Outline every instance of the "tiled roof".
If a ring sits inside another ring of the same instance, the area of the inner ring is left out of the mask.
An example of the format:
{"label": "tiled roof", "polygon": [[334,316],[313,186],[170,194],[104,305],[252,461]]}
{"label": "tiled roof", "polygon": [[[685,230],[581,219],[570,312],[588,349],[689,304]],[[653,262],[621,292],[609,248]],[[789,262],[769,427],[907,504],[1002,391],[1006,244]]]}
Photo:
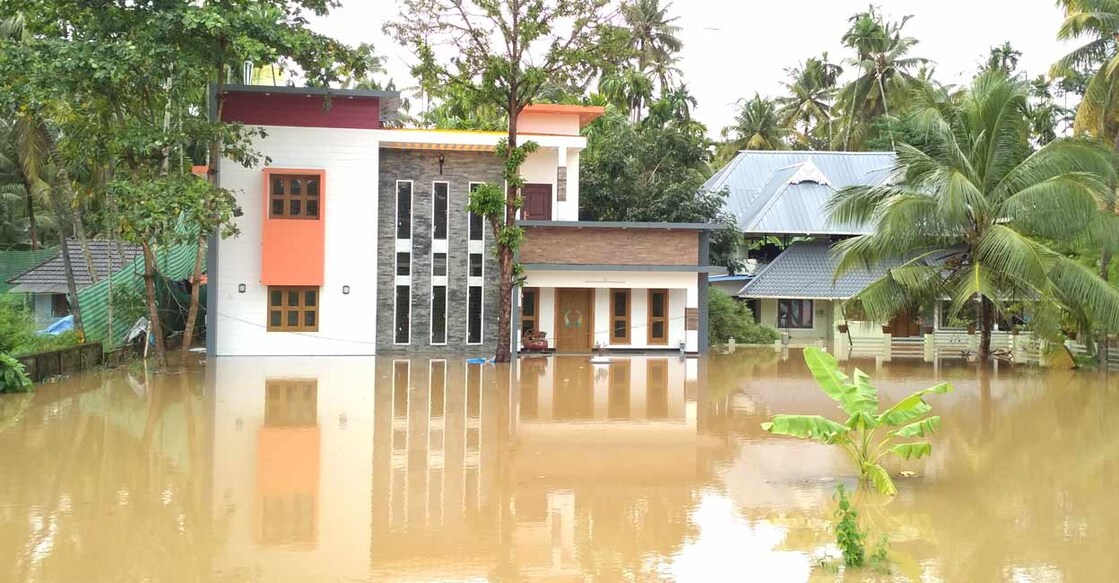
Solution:
{"label": "tiled roof", "polygon": [[759,298],[849,299],[885,274],[889,266],[883,266],[875,270],[856,269],[835,280],[834,275],[839,261],[831,255],[831,244],[826,241],[795,242],[746,284],[739,293],[740,297]]}
{"label": "tiled roof", "polygon": [[727,209],[737,218],[739,228],[748,234],[849,235],[866,234],[870,228],[851,225],[833,224],[823,208],[834,192],[849,186],[881,184],[890,178],[897,164],[895,153],[884,152],[742,151],[726,166],[710,178],[703,188],[709,191],[728,190]]}
{"label": "tiled roof", "polygon": [[0,294],[7,291],[13,286],[7,282],[13,278],[44,262],[57,254],[57,247],[29,251],[8,251],[0,252]]}
{"label": "tiled roof", "polygon": [[[34,292],[39,291],[64,293],[67,283],[63,259],[61,254],[56,254],[48,260],[12,278],[9,282],[15,286],[12,291]],[[116,242],[102,239],[93,239],[88,241],[93,263],[99,279],[103,279],[142,255],[141,246],[121,243],[124,256],[119,255]],[[93,283],[81,250],[79,242],[75,239],[71,239],[66,242],[77,288],[81,290]]]}

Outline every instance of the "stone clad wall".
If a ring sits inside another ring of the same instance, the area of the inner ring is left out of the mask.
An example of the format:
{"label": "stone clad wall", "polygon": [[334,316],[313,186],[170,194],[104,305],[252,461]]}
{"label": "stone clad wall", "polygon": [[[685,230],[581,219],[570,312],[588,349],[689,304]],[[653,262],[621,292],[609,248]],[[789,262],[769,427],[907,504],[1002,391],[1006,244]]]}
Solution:
{"label": "stone clad wall", "polygon": [[[383,148],[380,153],[380,176],[378,208],[377,345],[378,353],[465,351],[491,357],[496,343],[498,300],[496,290],[497,268],[492,231],[485,224],[483,345],[467,345],[468,214],[466,210],[470,182],[502,183],[500,160],[491,152],[445,152],[421,150],[402,150]],[[394,345],[395,243],[396,180],[413,180],[412,290],[411,345]],[[430,341],[432,217],[433,213],[432,184],[435,180],[449,182],[448,227],[448,259],[447,346],[431,346]],[[444,155],[443,174],[439,169],[439,156]],[[353,261],[363,261],[359,255]]]}
{"label": "stone clad wall", "polygon": [[577,265],[668,265],[695,266],[699,260],[699,232],[688,230],[554,227],[526,227],[525,240],[521,250],[520,261],[526,264]]}

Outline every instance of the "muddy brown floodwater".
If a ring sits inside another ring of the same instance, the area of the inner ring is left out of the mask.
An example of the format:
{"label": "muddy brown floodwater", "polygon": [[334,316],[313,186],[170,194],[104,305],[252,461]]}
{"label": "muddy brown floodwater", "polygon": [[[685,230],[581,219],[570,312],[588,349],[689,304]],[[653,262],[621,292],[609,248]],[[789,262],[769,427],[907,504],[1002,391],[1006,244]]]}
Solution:
{"label": "muddy brown floodwater", "polygon": [[[758,425],[775,412],[843,415],[814,387],[798,352],[783,355],[767,350],[697,359],[622,356],[607,366],[591,366],[585,357],[531,358],[513,369],[436,359],[347,358],[219,359],[185,373],[147,376],[141,370],[99,372],[44,385],[32,396],[0,396],[0,582],[40,582],[682,581],[832,581],[842,576],[819,562],[835,552],[829,529],[836,480],[852,484],[850,464],[829,447],[765,435]],[[856,492],[870,537],[888,534],[893,573],[851,572],[845,580],[986,581],[1107,581],[1119,578],[1119,437],[1119,383],[1097,374],[1006,368],[983,373],[963,363],[919,364],[861,362],[889,403],[940,380],[952,380],[957,391],[931,400],[944,422],[930,459],[890,467],[916,476],[897,479],[899,495],[891,500]]]}

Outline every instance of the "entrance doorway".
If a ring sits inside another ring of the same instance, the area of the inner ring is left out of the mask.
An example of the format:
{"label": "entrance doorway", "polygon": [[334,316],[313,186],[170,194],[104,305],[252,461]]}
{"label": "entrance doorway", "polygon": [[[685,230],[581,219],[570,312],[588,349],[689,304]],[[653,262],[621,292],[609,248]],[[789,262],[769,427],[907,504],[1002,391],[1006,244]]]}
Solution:
{"label": "entrance doorway", "polygon": [[557,351],[578,352],[590,351],[593,347],[593,325],[594,289],[570,289],[562,288],[556,290],[555,339],[555,347]]}

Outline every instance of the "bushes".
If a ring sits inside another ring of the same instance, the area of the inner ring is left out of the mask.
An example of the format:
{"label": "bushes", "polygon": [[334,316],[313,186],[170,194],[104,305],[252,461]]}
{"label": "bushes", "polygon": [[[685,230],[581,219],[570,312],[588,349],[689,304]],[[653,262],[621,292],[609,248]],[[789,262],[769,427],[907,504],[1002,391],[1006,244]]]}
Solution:
{"label": "bushes", "polygon": [[21,297],[8,294],[0,296],[0,353],[19,355],[58,349],[78,344],[76,332],[71,331],[56,335],[37,335],[32,314]]}
{"label": "bushes", "polygon": [[30,392],[32,389],[32,384],[30,379],[25,372],[23,364],[11,356],[0,353],[0,393],[13,393]]}
{"label": "bushes", "polygon": [[750,309],[743,303],[736,300],[721,290],[710,288],[708,297],[709,339],[710,344],[720,344],[728,342],[733,337],[738,344],[771,344],[779,337],[777,331],[772,328],[756,323]]}

